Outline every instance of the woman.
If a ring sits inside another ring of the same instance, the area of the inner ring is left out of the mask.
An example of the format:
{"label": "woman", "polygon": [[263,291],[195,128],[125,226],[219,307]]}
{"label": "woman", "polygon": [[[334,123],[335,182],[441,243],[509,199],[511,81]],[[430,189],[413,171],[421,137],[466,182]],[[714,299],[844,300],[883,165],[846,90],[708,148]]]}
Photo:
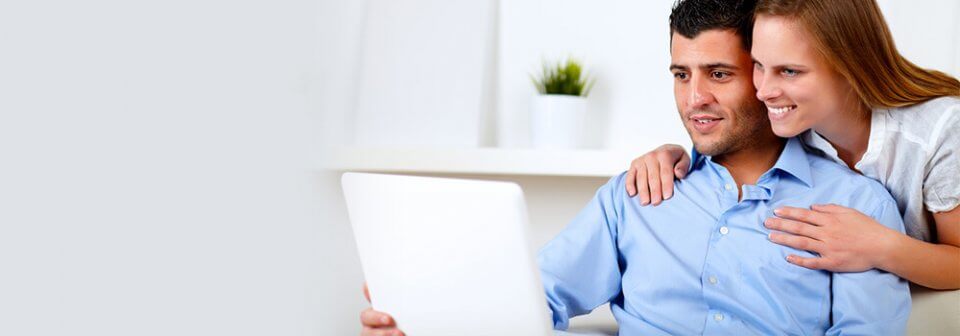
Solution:
{"label": "woman", "polygon": [[[840,272],[853,272],[879,268],[921,285],[936,289],[960,289],[960,142],[960,81],[940,72],[923,69],[909,62],[897,52],[888,28],[875,0],[760,0],[757,5],[751,54],[755,58],[754,79],[758,98],[766,105],[773,130],[780,137],[799,136],[809,148],[885,185],[897,202],[906,227],[906,235],[886,228],[862,213],[836,205],[814,205],[811,209],[781,208],[764,225],[775,231],[770,238],[775,243],[820,254],[818,258],[788,257],[788,261],[803,267]],[[666,145],[633,161],[626,186],[630,195],[640,194],[640,204],[658,204],[672,195],[674,175],[683,179],[690,160],[681,146]]]}

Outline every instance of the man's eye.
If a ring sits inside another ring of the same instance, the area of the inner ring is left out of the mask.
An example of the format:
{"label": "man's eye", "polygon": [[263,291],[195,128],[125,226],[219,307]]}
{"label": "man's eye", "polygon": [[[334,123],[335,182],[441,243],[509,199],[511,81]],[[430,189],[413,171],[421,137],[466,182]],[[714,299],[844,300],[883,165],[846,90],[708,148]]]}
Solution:
{"label": "man's eye", "polygon": [[711,73],[711,76],[715,79],[724,79],[728,77],[729,77],[729,73],[719,71],[715,71]]}
{"label": "man's eye", "polygon": [[679,73],[674,73],[674,77],[678,79],[683,80],[687,79],[687,75],[686,73],[678,72]]}

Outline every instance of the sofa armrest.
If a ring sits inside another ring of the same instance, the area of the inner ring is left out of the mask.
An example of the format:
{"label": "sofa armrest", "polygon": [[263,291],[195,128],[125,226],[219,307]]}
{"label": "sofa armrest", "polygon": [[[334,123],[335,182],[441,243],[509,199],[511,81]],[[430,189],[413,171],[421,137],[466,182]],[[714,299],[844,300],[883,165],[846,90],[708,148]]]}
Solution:
{"label": "sofa armrest", "polygon": [[912,311],[908,321],[907,330],[907,335],[960,335],[960,290],[941,291],[929,289],[924,287],[911,284]]}

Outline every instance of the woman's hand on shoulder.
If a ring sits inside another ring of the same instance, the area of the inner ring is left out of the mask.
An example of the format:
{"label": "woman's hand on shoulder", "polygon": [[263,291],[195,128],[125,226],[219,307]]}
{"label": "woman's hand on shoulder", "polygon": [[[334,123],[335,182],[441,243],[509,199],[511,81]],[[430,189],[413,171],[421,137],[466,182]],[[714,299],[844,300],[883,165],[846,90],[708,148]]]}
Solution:
{"label": "woman's hand on shoulder", "polygon": [[658,205],[664,200],[671,198],[673,194],[675,178],[684,178],[688,172],[690,157],[682,146],[671,144],[666,144],[637,158],[632,161],[626,176],[626,190],[631,197],[639,194],[640,204],[645,205],[651,204]]}

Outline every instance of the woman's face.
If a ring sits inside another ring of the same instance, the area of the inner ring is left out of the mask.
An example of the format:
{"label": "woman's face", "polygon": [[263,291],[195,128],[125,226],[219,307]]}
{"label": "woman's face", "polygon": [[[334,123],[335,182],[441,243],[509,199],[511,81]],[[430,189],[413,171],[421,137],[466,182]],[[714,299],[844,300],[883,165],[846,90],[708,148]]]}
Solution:
{"label": "woman's face", "polygon": [[757,91],[757,96],[767,107],[768,114],[774,133],[782,137],[792,137],[812,128],[819,131],[832,125],[831,119],[854,111],[848,111],[852,105],[855,109],[857,99],[846,80],[829,65],[824,57],[815,50],[812,38],[809,34],[795,19],[779,16],[760,15],[756,19],[753,34],[752,56],[754,60],[753,80]]}

